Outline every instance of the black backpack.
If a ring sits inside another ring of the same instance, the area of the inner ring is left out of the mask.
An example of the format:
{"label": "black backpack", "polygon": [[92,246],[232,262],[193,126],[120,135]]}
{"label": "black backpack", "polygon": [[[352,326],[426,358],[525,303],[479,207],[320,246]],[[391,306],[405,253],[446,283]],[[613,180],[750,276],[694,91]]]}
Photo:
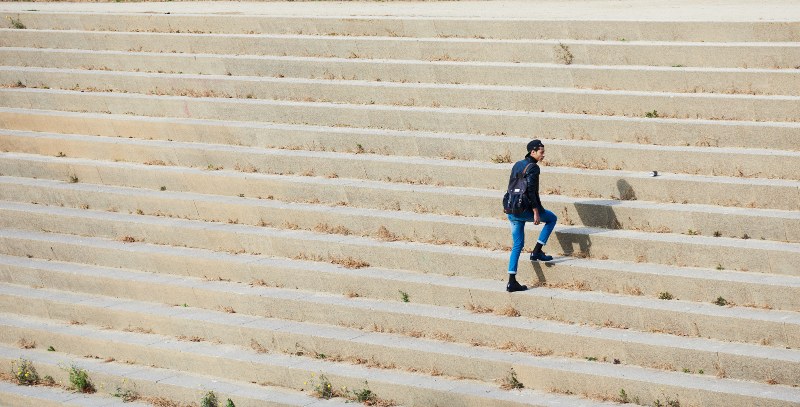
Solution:
{"label": "black backpack", "polygon": [[507,214],[519,215],[526,211],[531,209],[531,203],[526,193],[528,185],[527,178],[527,174],[530,167],[534,165],[534,163],[529,163],[524,169],[523,171],[517,174],[516,178],[510,179],[507,191],[503,198],[503,204],[504,212]]}

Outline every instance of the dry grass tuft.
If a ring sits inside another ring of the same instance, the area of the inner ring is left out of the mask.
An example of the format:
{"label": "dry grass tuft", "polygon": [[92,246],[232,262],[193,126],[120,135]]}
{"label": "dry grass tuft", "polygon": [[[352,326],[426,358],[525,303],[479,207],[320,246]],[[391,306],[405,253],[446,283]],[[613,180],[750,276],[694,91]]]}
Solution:
{"label": "dry grass tuft", "polygon": [[156,407],[192,407],[196,405],[192,404],[186,404],[158,396],[160,397],[147,397],[141,398],[141,400]]}
{"label": "dry grass tuft", "polygon": [[251,339],[250,343],[250,347],[255,351],[260,354],[268,353],[268,350],[264,347],[258,342],[254,339]]}
{"label": "dry grass tuft", "polygon": [[501,315],[509,317],[517,317],[521,316],[521,313],[511,305],[506,305],[505,307],[495,312],[497,315]]}
{"label": "dry grass tuft", "polygon": [[479,305],[475,305],[475,304],[470,303],[465,305],[465,309],[469,310],[470,312],[477,313],[492,313],[495,311],[492,308]]}
{"label": "dry grass tuft", "polygon": [[375,236],[379,239],[386,241],[397,241],[402,239],[397,235],[391,232],[384,226],[380,226],[375,234]]}
{"label": "dry grass tuft", "polygon": [[330,256],[330,262],[334,264],[340,265],[346,268],[355,269],[365,268],[371,266],[368,262],[348,256],[343,258]]}
{"label": "dry grass tuft", "polygon": [[350,230],[345,227],[340,225],[332,227],[326,223],[318,223],[313,229],[318,232],[331,234],[348,235],[352,233]]}
{"label": "dry grass tuft", "polygon": [[154,332],[153,330],[149,328],[137,327],[127,327],[122,329],[125,332],[130,332],[146,334],[153,334]]}
{"label": "dry grass tuft", "polygon": [[30,341],[25,338],[21,338],[17,341],[17,345],[22,349],[31,349],[36,348],[36,342],[34,341]]}
{"label": "dry grass tuft", "polygon": [[629,295],[641,296],[643,294],[642,290],[638,287],[631,286],[625,285],[623,288],[623,292]]}
{"label": "dry grass tuft", "polygon": [[178,340],[183,341],[196,342],[200,342],[205,341],[205,338],[204,338],[197,336],[189,336],[181,335],[177,337]]}

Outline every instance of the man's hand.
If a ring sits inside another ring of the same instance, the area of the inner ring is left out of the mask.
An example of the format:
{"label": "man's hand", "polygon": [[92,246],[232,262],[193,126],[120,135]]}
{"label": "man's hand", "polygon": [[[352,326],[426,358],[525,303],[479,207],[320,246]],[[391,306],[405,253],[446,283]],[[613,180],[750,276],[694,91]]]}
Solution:
{"label": "man's hand", "polygon": [[534,210],[534,225],[539,225],[541,221],[540,218],[540,214],[539,216],[538,210]]}

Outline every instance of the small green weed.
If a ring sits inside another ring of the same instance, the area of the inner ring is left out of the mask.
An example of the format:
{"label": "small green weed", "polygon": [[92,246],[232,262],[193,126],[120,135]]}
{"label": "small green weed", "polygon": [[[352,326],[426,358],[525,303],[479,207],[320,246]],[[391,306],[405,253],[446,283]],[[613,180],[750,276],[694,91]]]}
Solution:
{"label": "small green weed", "polygon": [[353,397],[356,401],[364,403],[368,403],[368,406],[375,402],[377,398],[374,392],[369,389],[367,381],[364,381],[365,388],[358,390],[352,390]]}
{"label": "small green weed", "polygon": [[724,298],[720,296],[713,302],[713,303],[719,306],[725,306],[729,304],[727,300]]}
{"label": "small green weed", "polygon": [[401,300],[406,303],[409,302],[409,295],[408,293],[403,291],[399,291],[399,292],[401,296]]}
{"label": "small green weed", "polygon": [[715,231],[713,234],[714,237],[721,237],[722,235],[720,231]]}
{"label": "small green weed", "polygon": [[52,352],[56,351],[54,347],[53,346],[49,346],[47,349],[47,351]]}
{"label": "small green weed", "polygon": [[14,18],[9,16],[6,18],[8,18],[10,22],[12,27],[16,29],[26,29],[26,27],[21,21],[19,18]]}
{"label": "small green weed", "polygon": [[619,396],[619,402],[624,404],[629,403],[629,398],[625,390],[624,389],[620,389]]}
{"label": "small green weed", "polygon": [[338,396],[337,391],[333,387],[330,381],[324,374],[320,374],[319,379],[319,383],[312,373],[310,383],[315,397],[323,399],[329,399],[333,397]]}
{"label": "small green weed", "polygon": [[645,115],[646,118],[656,118],[660,117],[656,109],[651,112],[646,112]]}
{"label": "small green weed", "polygon": [[556,58],[561,62],[566,65],[570,65],[573,61],[574,57],[570,50],[568,46],[560,42],[555,48]]}
{"label": "small green weed", "polygon": [[589,356],[591,357],[588,357],[584,358],[588,361],[595,361],[599,360],[595,357]]}
{"label": "small green weed", "polygon": [[687,234],[688,235],[692,236],[699,235],[700,233],[700,231],[692,230],[693,229],[688,229]]}
{"label": "small green weed", "polygon": [[166,191],[166,186],[161,186],[160,189],[162,191]]}
{"label": "small green weed", "polygon": [[655,407],[679,407],[681,406],[680,402],[676,399],[671,399],[670,397],[666,397],[666,399],[664,403],[661,402],[660,399],[656,399],[656,400],[653,405]]}
{"label": "small green weed", "polygon": [[660,292],[658,298],[664,300],[670,300],[674,299],[673,295],[671,293],[667,292]]}
{"label": "small green weed", "polygon": [[724,270],[724,267],[720,264],[719,264],[716,266],[716,270]]}
{"label": "small green weed", "polygon": [[675,64],[677,65],[673,65],[671,66],[675,68],[684,67],[684,65],[680,64]]}
{"label": "small green weed", "polygon": [[208,391],[203,397],[201,400],[200,405],[202,407],[219,407],[219,403],[217,398],[214,392],[212,391]]}
{"label": "small green weed", "polygon": [[39,378],[38,374],[33,366],[31,361],[26,359],[21,358],[17,361],[12,361],[11,363],[13,375],[19,385],[26,385],[28,386],[37,384],[39,382]]}
{"label": "small green weed", "polygon": [[235,407],[235,405],[231,399],[227,399],[225,407]]}
{"label": "small green weed", "polygon": [[57,157],[66,157],[66,156],[63,152],[59,152],[56,156]]}
{"label": "small green weed", "polygon": [[87,371],[79,368],[73,365],[68,369],[69,375],[69,381],[74,389],[80,392],[85,393],[91,393],[95,392],[95,389],[89,378]]}
{"label": "small green weed", "polygon": [[121,398],[123,402],[131,402],[139,399],[139,394],[133,389],[127,389],[124,387],[127,379],[123,379],[122,385],[116,387],[116,391],[111,396]]}
{"label": "small green weed", "polygon": [[704,374],[704,371],[705,370],[701,369],[697,372],[700,374]]}
{"label": "small green weed", "polygon": [[524,388],[524,385],[517,378],[516,372],[511,368],[508,376],[504,378],[501,384],[501,388],[505,390],[520,389]]}
{"label": "small green weed", "polygon": [[72,183],[78,183],[79,181],[78,177],[74,175],[70,175],[69,178],[69,182]]}

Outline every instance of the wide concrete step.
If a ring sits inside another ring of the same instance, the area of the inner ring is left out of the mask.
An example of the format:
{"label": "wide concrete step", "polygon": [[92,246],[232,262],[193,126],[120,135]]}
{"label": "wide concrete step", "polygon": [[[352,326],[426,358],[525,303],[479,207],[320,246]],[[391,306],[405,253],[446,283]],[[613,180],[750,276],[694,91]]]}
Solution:
{"label": "wide concrete step", "polygon": [[[504,335],[483,336],[482,343],[473,338],[473,346],[480,346],[482,350],[473,356],[481,363],[467,363],[457,358],[464,355],[462,345],[467,342],[464,338],[448,339],[442,333],[436,341],[420,338],[436,336],[425,327],[416,338],[408,336],[409,332],[388,333],[322,324],[259,317],[196,307],[184,307],[77,293],[38,289],[17,285],[0,285],[2,311],[66,322],[73,321],[120,330],[147,331],[164,335],[203,338],[207,341],[254,347],[253,341],[267,352],[316,354],[344,360],[370,360],[381,366],[391,366],[425,372],[438,371],[445,375],[489,381],[502,377],[509,369],[499,351],[515,351],[507,346],[509,341],[519,347],[518,352],[562,358],[584,359],[590,356],[607,362],[616,359],[626,365],[636,365],[669,370],[687,370],[711,374],[721,369],[731,378],[764,382],[770,380],[783,384],[793,384],[796,379],[799,362],[795,351],[744,344],[726,343],[703,339],[692,339],[678,345],[666,334],[633,332],[610,328],[579,327],[548,321],[522,321],[510,318],[461,315],[457,318],[466,328],[465,334],[473,334],[478,327],[508,331]],[[413,311],[407,313],[411,319],[415,319]],[[525,339],[513,338],[522,333]]]}
{"label": "wide concrete step", "polygon": [[[576,329],[564,324],[540,323],[534,320],[473,313],[448,307],[361,298],[354,300],[345,296],[283,288],[247,287],[237,283],[136,272],[130,270],[101,268],[83,265],[9,257],[3,259],[4,282],[73,291],[147,301],[233,311],[239,316],[264,315],[270,318],[287,319],[314,324],[337,325],[369,331],[397,333],[414,337],[422,336],[467,345],[478,343],[503,348],[507,341],[539,349],[538,356],[557,351],[572,358],[585,359],[585,355],[575,354],[575,345],[554,345],[541,340],[566,335],[576,336],[581,351],[599,351],[582,347],[592,342],[597,343],[599,335],[609,341],[618,341],[621,336],[631,337],[628,344],[608,347],[598,360],[629,358],[631,349],[639,346],[652,347],[660,341],[662,347],[675,344],[662,334],[658,335],[603,328],[591,338],[586,335],[589,329]],[[691,345],[677,351],[677,359],[656,354],[640,358],[665,362],[661,368],[674,361],[709,368],[709,374],[722,367],[712,365],[722,360],[749,358],[754,360],[755,366],[734,368],[738,377],[771,366],[774,371],[784,371],[790,383],[796,383],[797,351],[753,345],[733,344],[699,339],[688,341]],[[360,332],[348,333],[339,332],[338,337],[357,342],[366,342]],[[706,354],[697,360],[711,361],[712,366],[687,362],[691,353]],[[416,348],[424,352],[425,346],[401,339],[411,349],[398,352],[404,353]],[[415,369],[424,370],[434,368],[424,356]],[[226,337],[211,331],[205,330],[207,340],[214,341]],[[470,371],[462,370],[456,373],[469,377],[479,374],[479,366]],[[398,362],[384,356],[377,359],[390,365]],[[285,323],[277,322],[285,333],[293,329]],[[322,332],[323,328],[308,328],[302,332]],[[572,360],[556,357],[561,364],[573,363]],[[498,353],[485,358],[503,359]],[[396,338],[380,341],[384,343],[398,342]],[[720,355],[707,355],[715,349],[719,351]],[[621,348],[627,350],[621,354],[613,353]],[[141,327],[145,331],[151,327],[148,323]],[[258,342],[270,339],[256,336]],[[78,322],[86,322],[87,318],[78,317]],[[770,373],[756,373],[761,378]],[[12,297],[3,302],[12,303]],[[331,320],[331,311],[337,316]],[[532,338],[520,339],[529,334]],[[104,301],[105,307],[113,306]],[[680,369],[673,366],[666,370]],[[453,370],[443,367],[438,370]]]}
{"label": "wide concrete step", "polygon": [[[429,157],[475,161],[496,161],[513,160],[511,151],[523,150],[530,138],[449,133],[438,133],[315,126],[177,118],[159,118],[140,116],[68,112],[11,108],[0,108],[0,125],[2,129],[58,133],[68,133],[112,137],[165,140],[298,150],[357,152],[360,144],[363,151],[385,155]],[[645,171],[667,168],[679,173],[746,177],[800,179],[800,152],[752,148],[742,149],[738,148],[659,146],[625,143],[555,139],[543,141],[548,145],[546,164],[554,166],[575,166],[596,169],[615,169]],[[603,150],[602,158],[597,154]]]}
{"label": "wide concrete step", "polygon": [[[360,153],[274,149],[168,141],[144,140],[34,132],[2,131],[0,149],[15,153],[44,156],[67,156],[90,160],[142,163],[161,163],[178,166],[211,169],[237,169],[254,173],[293,174],[429,185],[489,189],[502,198],[512,165],[470,161],[393,156]],[[690,203],[786,210],[800,210],[800,181],[754,178],[691,175],[660,172],[657,178],[646,172],[615,170],[595,170],[571,167],[544,167],[539,194],[564,194],[579,197]],[[719,201],[720,196],[736,197],[735,201]]]}
{"label": "wide concrete step", "polygon": [[[482,250],[401,242],[378,242],[368,238],[315,233],[301,230],[285,230],[237,225],[209,223],[156,217],[115,214],[117,218],[130,218],[128,224],[107,222],[99,223],[86,216],[110,218],[111,214],[91,213],[73,217],[57,216],[59,212],[75,213],[75,210],[63,208],[30,208],[27,212],[3,210],[5,217],[15,216],[17,222],[5,221],[3,227],[28,230],[45,230],[49,232],[82,236],[99,236],[109,239],[144,242],[161,245],[177,245],[237,253],[264,253],[273,256],[331,262],[353,268],[377,267],[473,278],[491,279],[501,273],[491,272],[505,266],[506,255]],[[794,314],[783,311],[742,310],[732,311],[709,303],[686,303],[680,306],[673,302],[641,297],[619,297],[597,292],[572,292],[566,296],[577,296],[582,301],[603,302],[606,308],[584,309],[573,300],[565,299],[564,311],[547,309],[553,300],[551,290],[533,291],[530,298],[539,303],[520,309],[524,314],[536,316],[543,312],[559,319],[570,321],[589,321],[601,325],[608,322],[608,315],[615,315],[614,320],[625,326],[651,328],[651,322],[663,330],[691,333],[700,328],[683,319],[693,317],[685,314],[685,305],[704,313],[731,315],[745,313],[769,319],[775,316],[781,321]],[[754,287],[761,285],[774,285],[776,289],[792,291],[796,290],[796,281],[792,278],[764,275],[750,279]],[[573,261],[572,266],[609,272],[615,269],[625,270],[625,264]],[[745,334],[751,342],[762,341],[764,333],[778,329],[778,336],[788,335],[787,326],[770,327],[771,322],[765,322],[767,329]],[[748,280],[748,274],[729,273],[709,280],[728,281],[720,285],[734,286]],[[9,254],[31,251],[31,247],[17,245],[12,238],[4,244]],[[26,214],[36,214],[37,209],[48,209],[50,222],[37,221]],[[710,329],[721,329],[723,337],[737,338],[740,333],[730,331],[731,327],[715,327]],[[653,313],[654,321],[638,318],[642,312]],[[666,321],[676,319],[680,322],[677,330]],[[24,207],[37,206],[5,203],[4,207]],[[536,265],[533,272],[540,276],[545,273]],[[41,245],[35,241],[26,240],[26,245]],[[625,293],[638,294],[634,286]],[[158,229],[157,224],[168,224],[172,226]],[[579,290],[583,288],[577,280],[573,285]],[[503,284],[497,282],[498,290],[502,293]],[[635,272],[636,268],[628,266],[628,273]],[[665,280],[677,281],[674,274]],[[718,292],[716,288],[704,287],[711,292]],[[658,267],[649,269],[651,273],[659,271]],[[639,265],[639,273],[648,269]],[[98,254],[99,258],[105,258],[109,254]],[[762,290],[753,288],[754,295]],[[547,281],[547,277],[539,277],[541,281]],[[86,229],[97,230],[87,234]],[[781,282],[787,286],[779,289]],[[709,321],[701,321],[702,327]]]}
{"label": "wide concrete step", "polygon": [[[490,190],[335,178],[324,176],[282,175],[251,173],[241,169],[237,171],[200,169],[153,164],[149,165],[11,153],[3,153],[0,157],[0,173],[10,176],[129,187],[208,194],[273,199],[294,203],[306,203],[397,211],[446,215],[502,219],[506,218],[498,208],[498,193]],[[797,211],[786,211],[687,204],[679,205],[641,201],[625,201],[583,198],[563,195],[542,195],[543,202],[560,217],[562,225],[579,224],[607,229],[628,229],[662,233],[686,231],[687,234],[739,238],[754,238],[797,243],[800,239]],[[458,242],[465,240],[481,242],[484,238],[474,232],[451,240]],[[416,236],[413,231],[399,230],[403,236]],[[128,177],[132,170],[138,177]]]}
{"label": "wide concrete step", "polygon": [[174,13],[163,14],[25,11],[0,13],[4,27],[12,27],[6,17],[18,19],[29,29],[55,29],[64,30],[208,33],[249,34],[260,33],[359,36],[426,37],[450,38],[455,37],[519,39],[563,38],[620,41],[717,41],[721,42],[778,41],[800,41],[800,28],[796,22],[749,21],[744,22],[638,21],[583,21],[579,20],[561,21],[520,19],[446,18],[383,16],[313,17],[300,16],[198,15]]}
{"label": "wide concrete step", "polygon": [[[590,256],[602,259],[611,258],[620,260],[703,267],[794,275],[797,271],[796,264],[798,245],[794,243],[783,243],[750,239],[696,236],[697,232],[687,230],[687,236],[668,233],[658,233],[629,230],[613,230],[575,226],[558,228],[555,238],[564,253],[583,257]],[[22,162],[16,161],[10,172],[3,167],[4,173],[19,177],[37,177],[35,168],[33,173],[18,167]],[[467,246],[491,247],[490,240],[485,240],[476,230],[470,233],[474,241]],[[216,183],[209,182],[206,171],[195,170],[198,180],[212,190],[219,188]],[[252,174],[228,173],[225,178],[236,178],[251,184],[258,178]],[[87,164],[86,171],[95,171],[93,181],[90,176],[84,182],[104,184],[93,166]],[[65,172],[64,178],[78,179],[84,172]],[[180,191],[211,192],[184,186],[171,188]],[[411,208],[418,213],[442,213],[423,207]],[[439,196],[443,199],[453,199],[454,191]],[[173,186],[163,185],[163,179],[158,179],[164,190]],[[471,240],[457,238],[452,244]],[[281,227],[290,227],[297,224],[293,221]],[[403,208],[382,208],[385,212]],[[239,221],[228,216],[228,221],[234,223]],[[123,183],[112,181],[112,185],[127,185]],[[164,215],[157,209],[153,215]],[[91,207],[91,203],[85,202],[82,206]],[[239,195],[255,196],[246,192]],[[500,268],[500,264],[494,264],[494,268]],[[319,203],[311,198],[310,203]],[[157,176],[158,171],[149,175]],[[351,194],[358,191],[350,190]],[[137,212],[143,212],[140,207]],[[373,233],[366,228],[367,233]],[[496,221],[495,225],[503,222]],[[110,210],[114,208],[100,208]]]}
{"label": "wide concrete step", "polygon": [[[130,359],[127,363],[123,361],[96,359],[96,353],[86,358],[87,352],[94,353],[94,349],[88,350],[88,343],[74,349],[75,353],[65,353],[58,348],[54,353],[36,349],[16,349],[13,341],[0,344],[0,364],[7,365],[22,358],[30,360],[40,376],[51,375],[60,386],[69,386],[69,368],[73,366],[86,371],[91,382],[104,400],[108,400],[119,388],[121,392],[130,390],[139,394],[144,401],[123,404],[127,406],[148,405],[197,405],[209,390],[224,401],[229,398],[238,406],[250,407],[263,406],[311,406],[315,407],[330,406],[344,407],[353,405],[343,398],[320,400],[300,392],[265,383],[261,384],[252,384],[248,382],[186,372],[175,369],[168,369],[150,366]],[[23,406],[71,405],[90,406],[110,406],[123,405],[119,399],[103,402],[93,401],[98,395],[86,396],[71,392],[66,395],[53,395],[53,389],[38,387],[25,387],[29,400],[35,400],[34,404],[19,404]],[[51,327],[56,332],[70,325],[31,319],[29,326]],[[106,331],[94,330],[101,336],[96,336],[94,342],[109,335]],[[179,346],[175,346],[175,351],[187,345],[181,341]],[[13,333],[3,331],[4,339]],[[44,404],[53,399],[53,404]],[[52,341],[56,348],[61,346]],[[88,342],[90,338],[82,338]],[[138,344],[146,345],[145,341]]]}
{"label": "wide concrete step", "polygon": [[0,381],[0,395],[3,401],[3,405],[9,407],[27,407],[31,406],[44,407],[59,407],[63,406],[72,407],[143,407],[152,405],[141,401],[131,401],[127,402],[109,395],[78,393],[58,387],[40,386],[22,386],[15,383]]}
{"label": "wide concrete step", "polygon": [[510,62],[540,62],[591,65],[637,65],[719,67],[794,69],[800,56],[800,45],[795,42],[706,42],[563,40],[519,40],[456,38],[410,38],[383,36],[342,36],[287,34],[215,34],[119,32],[101,31],[0,29],[0,47],[67,48],[125,51],[210,53],[221,54],[276,55],[353,58],[385,58],[415,60],[497,61]]}
{"label": "wide concrete step", "polygon": [[449,107],[511,111],[553,112],[613,116],[644,117],[655,110],[659,117],[729,120],[772,121],[797,121],[796,107],[800,102],[800,96],[725,95],[721,94],[599,90],[543,87],[400,83],[344,80],[281,78],[246,76],[146,73],[78,69],[32,68],[13,66],[0,67],[0,83],[12,84],[21,83],[29,87],[60,89],[92,89],[128,93],[208,96],[295,101],[318,101],[370,105]]}
{"label": "wide concrete step", "polygon": [[[138,212],[163,216],[210,221],[214,219],[250,225],[290,225],[299,229],[382,237],[381,230],[398,240],[445,243],[494,248],[501,248],[508,238],[505,221],[473,220],[456,217],[425,214],[400,213],[306,204],[293,204],[276,201],[258,201],[185,193],[169,193],[30,180],[3,178],[1,199],[71,207],[111,208],[131,213]],[[681,299],[708,302],[712,302],[721,296],[732,303],[800,311],[800,305],[792,293],[798,282],[793,278],[716,270],[712,271],[646,264],[639,265],[609,261],[564,259],[545,271],[535,269],[538,279],[535,283],[571,287],[579,283],[581,289],[611,292],[637,293],[655,297],[664,292],[669,292]],[[528,241],[535,241],[537,230],[528,230]],[[564,237],[559,230],[554,239],[569,239],[570,230]],[[481,273],[476,276],[487,277]]]}
{"label": "wide concrete step", "polygon": [[[29,317],[47,318],[62,323],[71,321],[118,330],[144,332],[175,337],[202,337],[204,341],[256,348],[263,353],[271,352],[309,355],[323,359],[352,361],[367,360],[378,366],[426,372],[438,372],[443,375],[490,382],[503,377],[513,366],[516,371],[540,369],[552,382],[565,373],[563,367],[592,355],[598,360],[611,362],[606,355],[613,355],[621,364],[629,366],[637,362],[663,367],[679,362],[684,369],[711,374],[718,369],[724,369],[728,378],[737,378],[744,373],[744,380],[763,382],[771,379],[774,384],[785,384],[779,379],[795,380],[798,362],[796,352],[778,349],[774,350],[752,345],[728,344],[703,340],[688,340],[688,346],[668,346],[663,334],[637,334],[619,335],[619,330],[605,329],[606,338],[583,328],[548,329],[549,322],[544,322],[542,328],[532,326],[527,334],[543,344],[552,344],[547,340],[571,340],[582,344],[570,346],[567,359],[559,350],[530,349],[518,344],[520,350],[495,343],[473,344],[471,349],[462,341],[416,337],[401,333],[387,333],[336,326],[235,314],[195,307],[178,307],[138,301],[3,284],[0,289],[3,312]],[[516,324],[507,318],[494,326]],[[535,388],[543,384],[538,382],[527,387]],[[597,348],[603,342],[607,343],[608,348]],[[13,334],[3,339],[13,340]],[[510,353],[515,361],[509,362]],[[784,373],[795,376],[784,377]]]}
{"label": "wide concrete step", "polygon": [[303,102],[205,97],[166,96],[44,89],[0,88],[0,106],[8,108],[20,108],[143,116],[224,120],[381,129],[511,136],[528,138],[532,135],[544,139],[566,139],[680,146],[753,147],[768,149],[798,151],[797,136],[800,123],[790,122],[762,122],[719,120],[616,117],[578,114],[537,112],[501,111],[477,109],[342,104],[326,102]]}
{"label": "wide concrete step", "polygon": [[[133,360],[140,364],[167,366],[173,371],[207,375],[225,381],[243,381],[268,383],[282,387],[309,390],[324,374],[336,390],[369,388],[379,398],[410,406],[442,405],[446,403],[455,403],[466,406],[496,405],[503,406],[558,406],[562,405],[597,406],[602,405],[595,401],[525,389],[513,392],[500,389],[497,385],[474,380],[439,377],[393,369],[379,369],[358,365],[293,354],[263,353],[237,346],[182,340],[163,335],[105,330],[89,325],[77,326],[37,319],[25,320],[5,314],[1,319],[6,338],[23,335],[53,344],[57,349],[70,354],[80,354],[90,345],[94,355],[122,360]],[[786,405],[782,399],[790,395],[792,390],[784,391],[753,383],[751,388],[730,396],[730,399],[761,400],[776,406]],[[524,366],[534,364],[510,355],[505,358],[506,365],[514,365],[527,370],[556,370]],[[613,382],[635,385],[639,382],[618,376]],[[567,375],[591,378],[599,375],[570,371]],[[529,379],[530,387],[536,386],[530,373],[523,378],[520,372],[520,380]],[[650,396],[644,394],[641,398],[647,400]],[[708,385],[719,380],[710,379]]]}
{"label": "wide concrete step", "polygon": [[800,95],[800,78],[794,70],[746,68],[717,68],[608,65],[604,66],[537,63],[443,61],[413,61],[409,60],[333,58],[258,55],[176,54],[169,53],[11,47],[0,48],[0,58],[6,65],[39,67],[168,73],[323,79],[338,79],[422,83],[503,85],[663,92],[786,95]]}

